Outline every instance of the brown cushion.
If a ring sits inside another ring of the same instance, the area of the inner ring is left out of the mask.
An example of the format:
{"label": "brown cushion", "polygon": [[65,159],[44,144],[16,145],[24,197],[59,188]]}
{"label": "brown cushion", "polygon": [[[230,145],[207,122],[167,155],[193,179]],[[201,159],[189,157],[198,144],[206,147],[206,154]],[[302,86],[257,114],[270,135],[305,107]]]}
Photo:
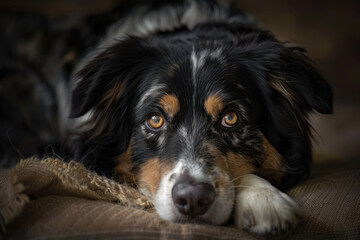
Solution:
{"label": "brown cushion", "polygon": [[[99,177],[74,163],[66,164],[53,159],[42,162],[33,159],[24,166],[12,171],[4,170],[0,171],[0,188],[2,196],[0,203],[0,212],[3,219],[2,224],[6,231],[3,237],[11,239],[39,238],[74,239],[106,238],[135,239],[259,239],[233,226],[215,226],[192,224],[179,224],[166,222],[160,219],[149,207],[146,200],[129,189],[115,182]],[[360,172],[357,167],[332,170],[321,174],[317,174],[307,181],[288,192],[302,207],[304,221],[295,231],[284,238],[299,239],[360,239],[360,187],[359,178]],[[40,181],[28,183],[33,177]],[[65,171],[75,166],[77,170]],[[36,175],[31,175],[31,171],[35,171],[37,167]],[[130,200],[122,199],[126,195]]]}

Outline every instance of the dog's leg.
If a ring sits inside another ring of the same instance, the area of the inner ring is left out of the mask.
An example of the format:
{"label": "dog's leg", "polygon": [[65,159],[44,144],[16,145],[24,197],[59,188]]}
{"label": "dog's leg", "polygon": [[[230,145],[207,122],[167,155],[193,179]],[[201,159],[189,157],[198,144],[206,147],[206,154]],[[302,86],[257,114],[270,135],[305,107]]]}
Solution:
{"label": "dog's leg", "polygon": [[235,224],[239,227],[253,233],[260,234],[275,234],[282,231],[286,231],[298,224],[299,218],[299,209],[297,205],[289,196],[277,189],[264,179],[252,174],[248,174],[243,176],[237,191],[235,214]]}

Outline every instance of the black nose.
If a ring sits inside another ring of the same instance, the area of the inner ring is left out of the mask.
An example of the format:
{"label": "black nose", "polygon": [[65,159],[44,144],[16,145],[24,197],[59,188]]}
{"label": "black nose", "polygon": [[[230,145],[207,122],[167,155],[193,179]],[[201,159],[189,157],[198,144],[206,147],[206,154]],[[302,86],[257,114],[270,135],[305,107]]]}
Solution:
{"label": "black nose", "polygon": [[181,213],[189,216],[194,217],[204,214],[206,212],[213,202],[215,197],[215,191],[213,187],[209,184],[205,183],[195,183],[187,180],[183,180],[178,182],[172,189],[172,195],[173,201],[175,205]]}

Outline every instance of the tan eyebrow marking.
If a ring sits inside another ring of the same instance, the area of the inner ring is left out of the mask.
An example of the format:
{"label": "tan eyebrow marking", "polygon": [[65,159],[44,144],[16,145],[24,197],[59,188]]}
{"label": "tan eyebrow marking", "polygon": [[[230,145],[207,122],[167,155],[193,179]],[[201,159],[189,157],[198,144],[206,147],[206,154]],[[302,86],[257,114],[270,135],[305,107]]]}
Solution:
{"label": "tan eyebrow marking", "polygon": [[217,95],[211,95],[206,99],[204,103],[204,107],[207,113],[214,119],[218,116],[218,114],[222,111],[224,107],[222,99]]}
{"label": "tan eyebrow marking", "polygon": [[168,115],[172,118],[177,114],[180,109],[180,106],[178,98],[175,95],[171,94],[166,94],[161,97],[159,101],[159,104]]}

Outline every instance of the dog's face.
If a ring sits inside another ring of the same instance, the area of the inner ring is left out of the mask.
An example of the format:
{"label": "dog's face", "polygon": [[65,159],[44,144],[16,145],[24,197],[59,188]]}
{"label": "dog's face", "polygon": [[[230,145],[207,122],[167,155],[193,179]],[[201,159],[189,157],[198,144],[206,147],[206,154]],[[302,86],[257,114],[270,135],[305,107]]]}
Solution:
{"label": "dog's face", "polygon": [[[132,114],[134,118],[134,123],[128,153],[135,165],[132,171],[135,175],[137,185],[153,202],[160,216],[165,219],[173,221],[184,221],[197,220],[215,224],[220,224],[227,220],[232,210],[234,201],[235,181],[243,175],[254,171],[262,159],[264,139],[255,123],[256,107],[251,108],[251,101],[244,88],[244,83],[233,77],[239,74],[236,69],[231,69],[221,57],[221,49],[201,49],[203,50],[185,52],[181,59],[172,62],[171,58],[158,63],[153,68],[149,67],[146,80],[139,83],[138,88],[139,94],[134,103]],[[121,168],[124,159],[120,157],[119,163]],[[210,54],[218,51],[219,57]]]}
{"label": "dog's face", "polygon": [[73,93],[71,116],[78,117],[91,110],[92,114],[86,128],[78,139],[78,158],[100,172],[109,173],[116,172],[121,179],[134,181],[141,191],[151,199],[158,213],[163,219],[179,222],[202,222],[214,224],[221,224],[227,221],[233,209],[236,188],[247,186],[239,186],[242,175],[255,173],[266,178],[273,183],[285,186],[290,185],[302,178],[307,172],[310,159],[309,129],[305,114],[313,108],[324,113],[331,111],[331,90],[298,48],[289,48],[277,41],[267,32],[251,29],[238,29],[235,35],[232,30],[227,33],[228,38],[209,41],[201,39],[203,28],[197,36],[198,44],[186,38],[182,41],[174,41],[166,35],[144,40],[136,38],[129,38],[114,45],[90,61],[78,74],[79,82]]}

